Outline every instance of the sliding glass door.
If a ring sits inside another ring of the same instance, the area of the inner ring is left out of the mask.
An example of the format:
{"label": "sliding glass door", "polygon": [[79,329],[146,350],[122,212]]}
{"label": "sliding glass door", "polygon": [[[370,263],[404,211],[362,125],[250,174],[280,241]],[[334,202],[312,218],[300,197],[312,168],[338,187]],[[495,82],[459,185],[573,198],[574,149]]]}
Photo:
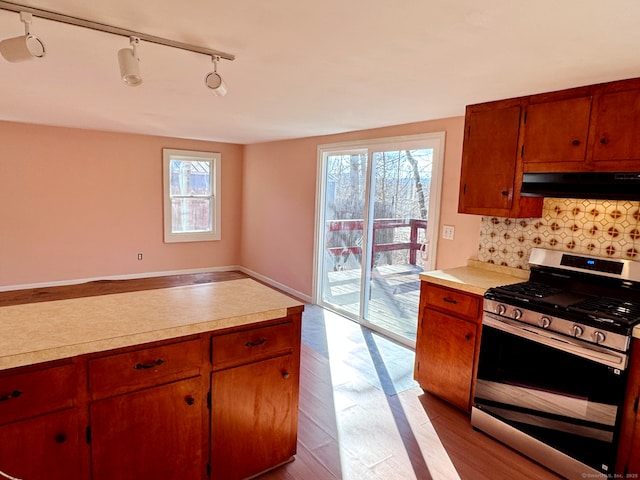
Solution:
{"label": "sliding glass door", "polygon": [[419,272],[433,268],[436,248],[434,230],[438,222],[441,164],[444,133],[381,140],[367,143],[321,146],[319,154],[319,190],[316,254],[316,302],[411,346],[415,344],[419,294]]}

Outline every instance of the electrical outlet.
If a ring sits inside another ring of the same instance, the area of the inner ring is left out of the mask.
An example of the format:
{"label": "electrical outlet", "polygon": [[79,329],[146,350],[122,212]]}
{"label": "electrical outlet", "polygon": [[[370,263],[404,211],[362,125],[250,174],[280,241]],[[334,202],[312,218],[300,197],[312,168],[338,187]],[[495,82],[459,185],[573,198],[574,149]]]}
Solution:
{"label": "electrical outlet", "polygon": [[445,225],[443,226],[442,237],[444,239],[452,240],[454,239],[455,227],[453,226]]}
{"label": "electrical outlet", "polygon": [[143,258],[143,254],[142,253],[138,253],[137,258],[140,262]]}

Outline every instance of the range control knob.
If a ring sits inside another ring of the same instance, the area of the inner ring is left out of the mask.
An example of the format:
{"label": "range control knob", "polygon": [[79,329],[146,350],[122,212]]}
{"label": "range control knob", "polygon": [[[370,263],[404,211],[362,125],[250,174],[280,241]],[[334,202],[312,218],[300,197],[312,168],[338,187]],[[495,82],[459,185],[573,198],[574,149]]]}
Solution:
{"label": "range control knob", "polygon": [[603,332],[599,331],[595,331],[592,335],[594,340],[595,340],[596,344],[600,344],[604,342],[606,338],[605,334]]}
{"label": "range control knob", "polygon": [[572,330],[572,331],[574,337],[579,337],[584,333],[584,329],[581,326],[577,325],[573,325]]}
{"label": "range control knob", "polygon": [[540,327],[545,329],[549,327],[551,323],[551,319],[550,318],[546,316],[542,316],[538,323]]}
{"label": "range control knob", "polygon": [[498,315],[503,315],[506,311],[506,306],[503,304],[498,304],[496,308],[496,311]]}
{"label": "range control knob", "polygon": [[519,320],[522,316],[522,310],[515,308],[512,315],[514,319]]}

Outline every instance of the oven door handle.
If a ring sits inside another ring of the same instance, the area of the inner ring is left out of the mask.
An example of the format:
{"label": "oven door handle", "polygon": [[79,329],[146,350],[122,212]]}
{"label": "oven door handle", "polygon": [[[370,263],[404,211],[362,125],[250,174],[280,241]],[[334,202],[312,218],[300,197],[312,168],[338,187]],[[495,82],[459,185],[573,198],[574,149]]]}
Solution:
{"label": "oven door handle", "polygon": [[574,340],[568,337],[560,337],[552,332],[522,325],[513,321],[495,315],[485,311],[482,320],[483,326],[487,326],[539,343],[577,355],[620,370],[625,370],[627,366],[627,355],[622,353],[618,353],[593,345],[588,345],[578,340]]}

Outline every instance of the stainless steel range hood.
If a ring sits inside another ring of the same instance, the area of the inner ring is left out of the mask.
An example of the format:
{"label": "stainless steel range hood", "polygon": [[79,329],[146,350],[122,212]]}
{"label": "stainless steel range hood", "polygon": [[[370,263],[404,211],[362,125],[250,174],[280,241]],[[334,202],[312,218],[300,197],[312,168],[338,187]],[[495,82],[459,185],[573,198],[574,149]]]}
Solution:
{"label": "stainless steel range hood", "polygon": [[640,200],[640,172],[551,172],[547,173],[523,173],[521,196],[568,198],[603,199],[614,200]]}

